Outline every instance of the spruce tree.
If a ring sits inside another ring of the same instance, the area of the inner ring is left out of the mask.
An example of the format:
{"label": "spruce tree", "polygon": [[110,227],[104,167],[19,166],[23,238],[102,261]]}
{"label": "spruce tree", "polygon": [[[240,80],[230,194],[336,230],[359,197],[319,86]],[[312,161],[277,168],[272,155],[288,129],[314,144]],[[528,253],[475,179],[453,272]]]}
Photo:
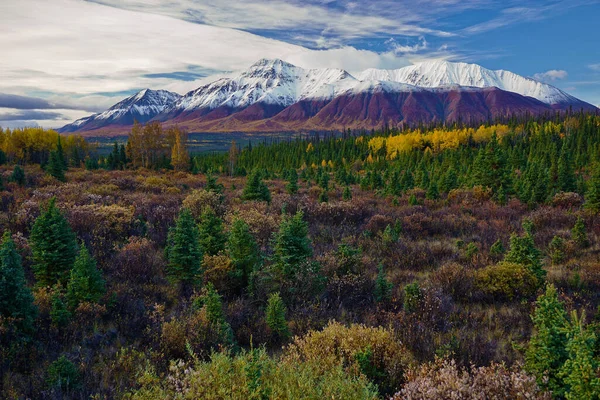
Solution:
{"label": "spruce tree", "polygon": [[33,225],[29,241],[32,249],[33,257],[33,268],[36,279],[39,286],[51,286],[59,282],[65,285],[76,257],[77,253],[77,246],[76,237],[69,224],[56,205],[56,199],[52,198],[49,203],[36,220]]}
{"label": "spruce tree", "polygon": [[312,245],[308,236],[308,225],[303,219],[303,213],[300,211],[293,216],[285,216],[274,239],[273,258],[274,264],[286,275],[291,275],[296,267],[303,262],[309,259],[313,255]]}
{"label": "spruce tree", "polygon": [[383,264],[379,264],[378,269],[378,274],[375,282],[375,286],[374,297],[377,302],[381,302],[388,301],[391,297],[393,287],[392,283],[388,281],[385,273]]}
{"label": "spruce tree", "polygon": [[71,309],[75,309],[81,302],[89,302],[94,303],[98,302],[105,292],[105,283],[101,273],[97,268],[96,261],[90,254],[86,246],[82,243],[79,254],[75,261],[67,287],[66,297],[68,305]]}
{"label": "spruce tree", "polygon": [[520,264],[526,266],[538,279],[540,285],[545,281],[546,271],[543,269],[541,252],[536,248],[531,231],[530,231],[526,222],[523,223],[526,233],[522,236],[512,235],[510,239],[510,248],[504,259],[505,261]]}
{"label": "spruce tree", "polygon": [[567,353],[565,346],[567,340],[566,329],[568,325],[567,316],[564,306],[559,299],[556,288],[552,285],[548,285],[544,294],[538,297],[535,310],[532,318],[534,325],[534,330],[525,354],[525,364],[526,370],[535,376],[540,387],[550,390],[557,397],[564,395],[564,384],[559,373],[564,363],[567,359]]}
{"label": "spruce tree", "polygon": [[223,230],[222,221],[215,213],[211,207],[205,207],[200,218],[200,222],[198,226],[199,230],[199,243],[204,254],[215,255],[224,250],[227,238]]}
{"label": "spruce tree", "polygon": [[0,248],[0,317],[7,320],[9,324],[16,328],[17,333],[26,335],[31,333],[34,329],[34,322],[37,312],[31,292],[27,286],[21,258],[17,251],[14,243],[11,237],[10,232],[6,231],[3,236]]}
{"label": "spruce tree", "polygon": [[352,194],[351,190],[349,186],[346,186],[342,194],[342,199],[345,201],[350,201],[352,198]]}
{"label": "spruce tree", "polygon": [[221,194],[223,193],[224,187],[222,184],[218,183],[216,178],[213,174],[213,173],[209,171],[206,175],[206,178],[207,182],[204,188],[205,191],[212,191],[216,193]]}
{"label": "spruce tree", "polygon": [[210,281],[206,286],[204,293],[201,299],[205,310],[208,321],[219,334],[222,343],[228,345],[234,344],[234,339],[233,332],[230,325],[227,321],[224,314],[223,309],[221,296],[218,293]]}
{"label": "spruce tree", "polygon": [[271,194],[268,187],[262,180],[261,173],[256,169],[247,179],[246,185],[244,188],[242,198],[245,200],[254,200],[270,202],[271,200]]}
{"label": "spruce tree", "polygon": [[254,238],[250,232],[248,224],[240,218],[236,218],[233,222],[230,230],[227,245],[227,251],[234,268],[232,272],[232,276],[240,288],[244,288],[248,286],[250,274],[256,269],[260,261],[260,255],[259,248]]}
{"label": "spruce tree", "polygon": [[586,227],[583,219],[580,215],[571,231],[571,234],[573,239],[579,248],[585,248],[589,246],[589,242]]}
{"label": "spruce tree", "polygon": [[572,192],[576,190],[576,178],[573,170],[573,166],[568,152],[566,144],[563,145],[558,163],[558,187],[561,191],[566,192]]}
{"label": "spruce tree", "polygon": [[592,399],[596,400],[600,398],[600,379],[598,376],[598,370],[600,363],[595,355],[597,338],[594,332],[585,325],[585,311],[582,311],[581,316],[578,316],[577,312],[573,311],[571,315],[571,319],[566,330],[566,336],[567,340],[566,349],[568,359],[564,363],[559,372],[559,376],[564,380],[564,386],[569,389],[565,394],[566,400]]}
{"label": "spruce tree", "polygon": [[15,166],[11,175],[9,178],[10,183],[11,182],[15,182],[17,185],[21,186],[25,186],[25,180],[26,182],[24,169],[19,165],[15,165]]}
{"label": "spruce tree", "polygon": [[51,152],[49,162],[46,168],[47,172],[52,176],[63,183],[66,179],[64,173],[67,169],[66,165],[63,151],[61,141],[59,136],[57,145],[57,149]]}
{"label": "spruce tree", "polygon": [[268,299],[266,311],[266,323],[270,330],[281,339],[286,339],[290,336],[288,324],[285,318],[286,311],[286,307],[278,292],[270,295]]}
{"label": "spruce tree", "polygon": [[505,249],[503,244],[501,240],[499,238],[490,248],[490,255],[497,257],[497,256],[501,256],[505,253]]}
{"label": "spruce tree", "polygon": [[58,327],[63,327],[67,325],[70,321],[72,315],[68,308],[65,300],[63,291],[62,286],[58,285],[53,288],[51,300],[51,307],[50,314],[51,320],[54,325]]}
{"label": "spruce tree", "polygon": [[598,165],[592,172],[591,178],[589,180],[587,186],[587,191],[585,195],[585,208],[595,213],[600,213],[600,165]]}
{"label": "spruce tree", "polygon": [[296,194],[298,191],[298,175],[296,169],[291,169],[288,176],[288,183],[286,186],[286,191],[290,194]]}
{"label": "spruce tree", "polygon": [[180,212],[175,226],[169,230],[165,254],[168,261],[167,274],[170,281],[174,283],[195,284],[200,281],[202,253],[199,240],[199,230],[189,209],[183,208]]}

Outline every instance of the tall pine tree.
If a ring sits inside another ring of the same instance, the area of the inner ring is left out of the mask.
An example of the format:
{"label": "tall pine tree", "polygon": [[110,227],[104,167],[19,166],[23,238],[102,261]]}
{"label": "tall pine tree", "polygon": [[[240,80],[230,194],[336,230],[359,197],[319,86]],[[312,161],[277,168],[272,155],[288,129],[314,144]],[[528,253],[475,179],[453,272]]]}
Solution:
{"label": "tall pine tree", "polygon": [[202,252],[199,241],[199,230],[190,211],[186,208],[181,210],[175,225],[169,231],[165,254],[168,261],[167,274],[170,281],[174,283],[183,283],[186,285],[194,285],[200,281]]}
{"label": "tall pine tree", "polygon": [[105,292],[105,283],[101,273],[98,269],[95,260],[90,254],[86,246],[82,243],[79,254],[75,261],[67,287],[66,297],[68,304],[71,309],[75,309],[81,302],[90,302],[94,303],[98,302]]}
{"label": "tall pine tree", "polygon": [[56,205],[56,199],[52,198],[43,212],[35,221],[32,228],[29,241],[32,249],[33,257],[33,268],[36,279],[39,286],[52,286],[59,282],[65,285],[76,257],[77,253],[77,246],[76,237],[69,224]]}
{"label": "tall pine tree", "polygon": [[239,288],[247,288],[250,274],[258,267],[260,260],[260,255],[258,246],[250,231],[248,224],[240,218],[236,218],[233,222],[230,230],[227,245],[227,251],[234,268],[232,272],[232,276],[236,282]]}
{"label": "tall pine tree", "polygon": [[11,326],[16,327],[16,334],[28,334],[32,332],[34,328],[34,322],[37,312],[31,292],[27,286],[23,268],[21,256],[19,255],[9,232],[7,230],[3,236],[2,242],[0,246],[0,316]]}

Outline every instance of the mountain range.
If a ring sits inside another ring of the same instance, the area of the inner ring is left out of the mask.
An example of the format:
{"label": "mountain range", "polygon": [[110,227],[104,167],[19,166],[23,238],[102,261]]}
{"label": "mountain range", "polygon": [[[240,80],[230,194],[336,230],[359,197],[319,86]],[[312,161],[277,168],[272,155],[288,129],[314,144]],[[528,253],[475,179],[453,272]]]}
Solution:
{"label": "mountain range", "polygon": [[472,64],[441,61],[425,62],[394,70],[370,69],[354,75],[340,69],[304,69],[281,60],[262,59],[238,75],[214,81],[182,96],[168,91],[146,89],[120,102],[104,112],[80,119],[59,129],[60,132],[76,132],[89,136],[113,135],[126,133],[134,122],[159,121],[167,125],[176,124],[191,132],[250,132],[328,130],[347,128],[373,128],[431,122],[450,122],[458,120],[482,122],[494,118],[526,113],[537,114],[567,109],[593,111],[597,108],[568,94],[554,86],[502,70],[494,71]]}

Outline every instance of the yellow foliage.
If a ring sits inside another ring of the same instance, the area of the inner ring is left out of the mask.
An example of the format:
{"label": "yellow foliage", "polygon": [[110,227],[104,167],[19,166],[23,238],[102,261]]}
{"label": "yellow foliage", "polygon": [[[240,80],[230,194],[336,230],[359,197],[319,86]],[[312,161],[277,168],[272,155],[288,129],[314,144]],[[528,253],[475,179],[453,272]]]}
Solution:
{"label": "yellow foliage", "polygon": [[494,133],[501,139],[509,133],[509,127],[505,125],[494,125],[487,127],[481,125],[478,129],[468,128],[448,130],[449,129],[437,129],[427,132],[423,132],[416,130],[396,135],[391,135],[387,137],[375,137],[369,140],[369,147],[374,152],[379,151],[385,143],[387,150],[387,156],[390,160],[396,157],[401,153],[405,153],[414,150],[426,150],[437,153],[450,149],[455,149],[470,142],[480,143],[489,141]]}

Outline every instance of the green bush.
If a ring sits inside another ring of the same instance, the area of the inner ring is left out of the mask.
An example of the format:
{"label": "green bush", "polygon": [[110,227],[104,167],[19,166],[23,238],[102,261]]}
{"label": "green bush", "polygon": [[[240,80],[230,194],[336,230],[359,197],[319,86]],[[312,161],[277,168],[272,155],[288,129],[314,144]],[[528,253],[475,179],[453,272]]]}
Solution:
{"label": "green bush", "polygon": [[67,357],[63,355],[55,361],[48,367],[47,374],[47,383],[50,388],[59,388],[63,390],[71,390],[79,387],[81,378],[79,370],[77,368]]}
{"label": "green bush", "polygon": [[538,285],[537,277],[532,273],[530,269],[521,264],[506,262],[502,262],[497,264],[486,267],[476,272],[475,277],[475,286],[488,297],[493,300],[512,300],[530,297],[535,295]]}

